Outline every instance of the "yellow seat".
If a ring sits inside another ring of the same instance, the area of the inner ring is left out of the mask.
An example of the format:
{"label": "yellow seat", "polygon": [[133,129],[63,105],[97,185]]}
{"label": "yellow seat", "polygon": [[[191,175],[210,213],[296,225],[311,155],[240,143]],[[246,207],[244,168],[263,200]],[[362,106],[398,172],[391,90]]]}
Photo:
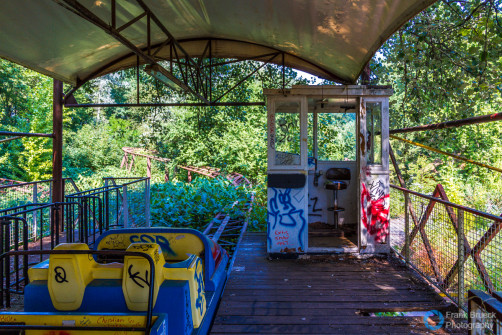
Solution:
{"label": "yellow seat", "polygon": [[[146,258],[139,256],[125,256],[122,279],[122,287],[124,296],[128,309],[134,311],[146,311],[148,307],[148,294],[151,283],[150,276],[150,265]],[[155,306],[159,289],[163,281],[163,268],[165,261],[161,248],[158,244],[148,243],[132,243],[127,249],[127,251],[144,253],[150,256],[154,262],[154,277],[153,300],[152,306]]]}
{"label": "yellow seat", "polygon": [[[93,258],[86,254],[52,254],[49,256],[48,283],[48,288],[50,296],[54,306],[57,310],[66,311],[76,310],[81,306],[84,295],[85,288],[92,279],[92,273],[91,269],[94,262]],[[54,250],[89,250],[88,245],[81,243],[64,243],[55,247]]]}

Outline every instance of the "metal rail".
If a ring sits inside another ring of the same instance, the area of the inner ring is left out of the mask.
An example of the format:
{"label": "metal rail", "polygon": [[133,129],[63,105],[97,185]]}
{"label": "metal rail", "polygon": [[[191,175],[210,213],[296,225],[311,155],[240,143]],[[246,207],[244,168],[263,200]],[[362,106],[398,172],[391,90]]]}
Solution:
{"label": "metal rail", "polygon": [[438,123],[418,126],[414,127],[395,129],[389,131],[390,134],[406,133],[430,130],[435,130],[449,128],[458,127],[467,125],[471,125],[502,120],[502,113],[496,113],[494,114],[486,115],[457,120],[449,121]]}
{"label": "metal rail", "polygon": [[54,136],[54,134],[37,133],[21,132],[14,132],[4,131],[0,131],[0,136],[12,136],[8,139],[15,139],[13,138],[12,137],[44,137],[53,138]]}
{"label": "metal rail", "polygon": [[219,102],[197,103],[119,103],[115,104],[111,103],[104,103],[98,104],[94,103],[82,104],[65,104],[65,108],[95,108],[102,107],[100,108],[111,107],[207,107],[224,107],[247,106],[265,106],[265,102],[261,101],[254,102]]}
{"label": "metal rail", "polygon": [[410,144],[441,154],[463,161],[476,165],[496,171],[502,173],[502,169],[472,160],[456,154],[446,152],[423,144],[406,139],[392,135],[388,137]]}
{"label": "metal rail", "polygon": [[[157,152],[155,150],[151,150],[139,148],[123,147],[124,155],[120,167],[131,171],[134,165],[136,156],[146,158],[147,162],[147,176],[151,178],[151,160],[159,161],[165,164],[171,162],[171,159],[156,156]],[[200,167],[179,165],[176,167],[187,171],[187,178],[190,183],[192,179],[191,171],[192,172],[212,178],[222,175],[221,169],[206,166]],[[238,186],[242,184],[250,185],[250,181],[241,174],[234,172],[232,172],[225,175],[227,179],[231,181],[234,186]],[[169,179],[169,172],[166,167],[165,178],[166,183]],[[129,156],[131,156],[131,160],[129,162]]]}

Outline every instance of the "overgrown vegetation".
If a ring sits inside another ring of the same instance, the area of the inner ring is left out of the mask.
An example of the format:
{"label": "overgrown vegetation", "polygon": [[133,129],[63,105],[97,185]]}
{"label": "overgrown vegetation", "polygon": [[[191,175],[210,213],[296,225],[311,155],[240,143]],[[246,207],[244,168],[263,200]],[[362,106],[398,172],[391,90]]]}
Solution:
{"label": "overgrown vegetation", "polygon": [[[502,53],[501,0],[471,1],[444,0],[437,3],[402,27],[379,51],[371,63],[373,84],[392,84],[395,90],[391,107],[391,129],[431,123],[499,112],[502,99]],[[103,176],[127,174],[119,168],[123,145],[157,150],[160,156],[172,159],[169,170],[178,164],[207,165],[241,173],[251,180],[258,193],[253,222],[255,228],[264,227],[265,218],[266,130],[266,115],[264,107],[184,108],[132,108],[64,109],[64,175],[78,180],[82,185],[97,186]],[[496,214],[502,213],[502,184],[498,173],[391,140],[409,188],[431,193],[436,183],[442,183],[450,200]],[[52,80],[4,60],[0,60],[0,106],[2,130],[17,131],[51,132]],[[189,224],[198,227],[235,197],[241,197],[248,191],[231,189],[221,180],[213,182],[201,180],[189,185],[182,183],[184,177],[180,173],[172,183],[164,184],[159,173],[152,186],[152,217],[158,225]],[[408,139],[502,168],[502,122],[482,125],[407,134]],[[26,181],[51,178],[51,139],[26,138],[0,144],[0,177]],[[135,102],[136,83],[135,70],[125,70],[90,82],[76,92],[77,102]],[[281,69],[271,65],[263,68],[239,89],[228,94],[221,101],[262,101],[262,88],[278,88],[282,82]],[[216,67],[214,95],[219,96],[258,66],[259,62],[249,61]],[[172,91],[141,72],[141,102],[192,101],[190,97]],[[289,68],[286,72],[286,86],[309,83]],[[146,175],[144,165],[138,164],[132,175]]]}

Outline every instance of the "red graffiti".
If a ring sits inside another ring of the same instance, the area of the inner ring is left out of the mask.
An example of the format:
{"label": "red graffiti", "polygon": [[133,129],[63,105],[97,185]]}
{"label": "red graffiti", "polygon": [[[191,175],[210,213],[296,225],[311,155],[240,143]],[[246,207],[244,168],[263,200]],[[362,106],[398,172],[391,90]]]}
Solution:
{"label": "red graffiti", "polygon": [[[389,233],[389,209],[388,204],[389,194],[384,194],[381,184],[375,187],[372,186],[372,193],[369,192],[364,182],[363,181],[361,189],[361,205],[362,221],[368,232],[372,236],[374,236],[376,242],[385,242]],[[370,220],[367,219],[369,215]],[[373,190],[374,187],[377,190]]]}
{"label": "red graffiti", "polygon": [[282,246],[288,245],[289,235],[288,231],[283,230],[285,231],[275,231],[275,238],[277,245]]}

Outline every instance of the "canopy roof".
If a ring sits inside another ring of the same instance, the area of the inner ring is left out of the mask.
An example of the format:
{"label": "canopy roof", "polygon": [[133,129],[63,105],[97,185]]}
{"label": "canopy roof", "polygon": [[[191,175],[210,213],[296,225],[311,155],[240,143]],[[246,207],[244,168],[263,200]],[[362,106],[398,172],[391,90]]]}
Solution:
{"label": "canopy roof", "polygon": [[[285,57],[275,57],[272,62],[296,68],[330,80],[346,83],[355,83],[365,65],[382,44],[405,22],[436,0],[142,0],[191,57],[207,56],[206,45],[210,40],[212,57],[266,60],[272,52],[283,51]],[[136,56],[131,49],[99,27],[68,9],[67,0],[9,0],[0,2],[0,56],[47,75],[74,85],[102,75],[136,65]],[[136,0],[116,0],[116,27],[120,27],[144,12]],[[137,47],[144,49],[147,45],[147,20],[145,16],[120,32]],[[81,4],[107,24],[111,26],[111,14],[112,0],[79,0]],[[151,46],[161,46],[167,36],[158,26],[151,24]],[[156,53],[157,58],[170,59],[170,48],[167,44]]]}

